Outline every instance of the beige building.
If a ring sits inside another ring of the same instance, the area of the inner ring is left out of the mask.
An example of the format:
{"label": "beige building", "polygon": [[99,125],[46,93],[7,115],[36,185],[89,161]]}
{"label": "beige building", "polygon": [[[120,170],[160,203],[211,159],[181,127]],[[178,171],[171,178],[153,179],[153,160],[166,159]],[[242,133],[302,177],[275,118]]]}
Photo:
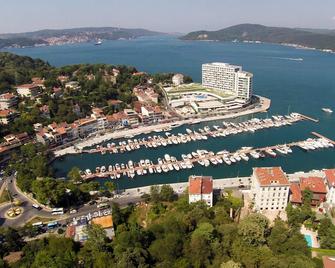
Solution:
{"label": "beige building", "polygon": [[254,203],[254,207],[256,211],[273,210],[285,210],[288,202],[290,184],[286,175],[280,167],[268,167],[260,168],[258,167],[253,169],[251,189],[251,194],[252,192]]}

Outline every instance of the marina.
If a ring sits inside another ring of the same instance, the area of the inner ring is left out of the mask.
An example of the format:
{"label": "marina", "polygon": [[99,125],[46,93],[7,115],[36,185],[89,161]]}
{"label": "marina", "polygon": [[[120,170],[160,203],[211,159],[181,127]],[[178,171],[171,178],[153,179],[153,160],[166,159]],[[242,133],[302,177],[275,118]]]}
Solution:
{"label": "marina", "polygon": [[198,149],[194,152],[187,154],[181,154],[181,159],[179,159],[166,153],[163,157],[157,159],[157,162],[147,159],[143,159],[136,163],[130,160],[126,164],[124,163],[106,166],[96,167],[95,172],[88,169],[82,172],[82,176],[83,180],[89,180],[97,178],[105,178],[118,179],[122,177],[127,177],[132,179],[136,176],[142,176],[155,173],[166,173],[174,170],[178,171],[184,169],[192,169],[196,163],[205,167],[224,164],[229,166],[242,161],[249,161],[250,158],[257,159],[261,159],[267,157],[275,157],[292,153],[292,147],[297,147],[307,152],[321,149],[334,148],[335,142],[315,132],[312,133],[316,138],[309,138],[305,140],[270,146],[259,148],[247,147],[243,147],[234,152],[230,152],[226,150],[216,152]]}
{"label": "marina", "polygon": [[215,138],[225,137],[235,135],[242,133],[253,133],[259,130],[289,126],[301,120],[309,120],[315,122],[319,122],[315,119],[298,113],[292,113],[289,115],[275,115],[270,118],[261,119],[257,118],[253,118],[249,120],[237,123],[223,121],[222,125],[214,125],[212,129],[208,126],[205,126],[196,130],[188,128],[185,129],[186,133],[181,133],[173,134],[167,131],[172,129],[170,128],[158,129],[154,131],[158,133],[165,131],[164,135],[155,135],[137,139],[131,139],[120,141],[117,144],[113,142],[109,143],[105,146],[97,145],[96,149],[88,149],[78,150],[77,153],[99,153],[103,154],[108,153],[115,154],[128,152],[140,149],[144,147],[154,149],[158,147],[164,147],[172,145],[184,144],[190,142],[206,140],[210,137]]}

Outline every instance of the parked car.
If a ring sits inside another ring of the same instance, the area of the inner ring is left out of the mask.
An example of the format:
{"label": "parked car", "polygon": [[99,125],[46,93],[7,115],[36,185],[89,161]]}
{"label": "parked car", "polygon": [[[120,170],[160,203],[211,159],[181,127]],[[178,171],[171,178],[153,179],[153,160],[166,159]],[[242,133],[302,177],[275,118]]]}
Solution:
{"label": "parked car", "polygon": [[72,209],[68,212],[71,214],[73,214],[77,213],[77,210],[76,209]]}
{"label": "parked car", "polygon": [[38,210],[41,210],[42,209],[39,205],[35,204],[33,204],[32,207]]}

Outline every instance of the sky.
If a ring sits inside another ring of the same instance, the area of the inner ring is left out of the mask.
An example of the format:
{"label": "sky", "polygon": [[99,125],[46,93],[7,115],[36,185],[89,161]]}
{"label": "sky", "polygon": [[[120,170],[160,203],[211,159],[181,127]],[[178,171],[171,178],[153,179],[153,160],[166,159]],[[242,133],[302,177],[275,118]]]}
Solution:
{"label": "sky", "polygon": [[59,29],[92,26],[110,26],[130,28],[144,28],[157,31],[168,32],[177,32],[184,33],[195,30],[215,30],[242,23],[256,23],[271,26],[322,28],[328,28],[335,29],[335,0],[0,0],[0,33],[24,32],[45,29]]}

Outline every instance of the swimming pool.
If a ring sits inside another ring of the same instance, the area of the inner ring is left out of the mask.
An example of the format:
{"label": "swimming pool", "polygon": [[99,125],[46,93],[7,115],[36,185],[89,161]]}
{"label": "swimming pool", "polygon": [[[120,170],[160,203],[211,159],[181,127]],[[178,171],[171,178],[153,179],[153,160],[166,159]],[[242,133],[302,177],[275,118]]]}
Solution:
{"label": "swimming pool", "polygon": [[311,235],[307,234],[304,235],[306,242],[307,240],[308,247],[312,247],[313,245],[312,239]]}

